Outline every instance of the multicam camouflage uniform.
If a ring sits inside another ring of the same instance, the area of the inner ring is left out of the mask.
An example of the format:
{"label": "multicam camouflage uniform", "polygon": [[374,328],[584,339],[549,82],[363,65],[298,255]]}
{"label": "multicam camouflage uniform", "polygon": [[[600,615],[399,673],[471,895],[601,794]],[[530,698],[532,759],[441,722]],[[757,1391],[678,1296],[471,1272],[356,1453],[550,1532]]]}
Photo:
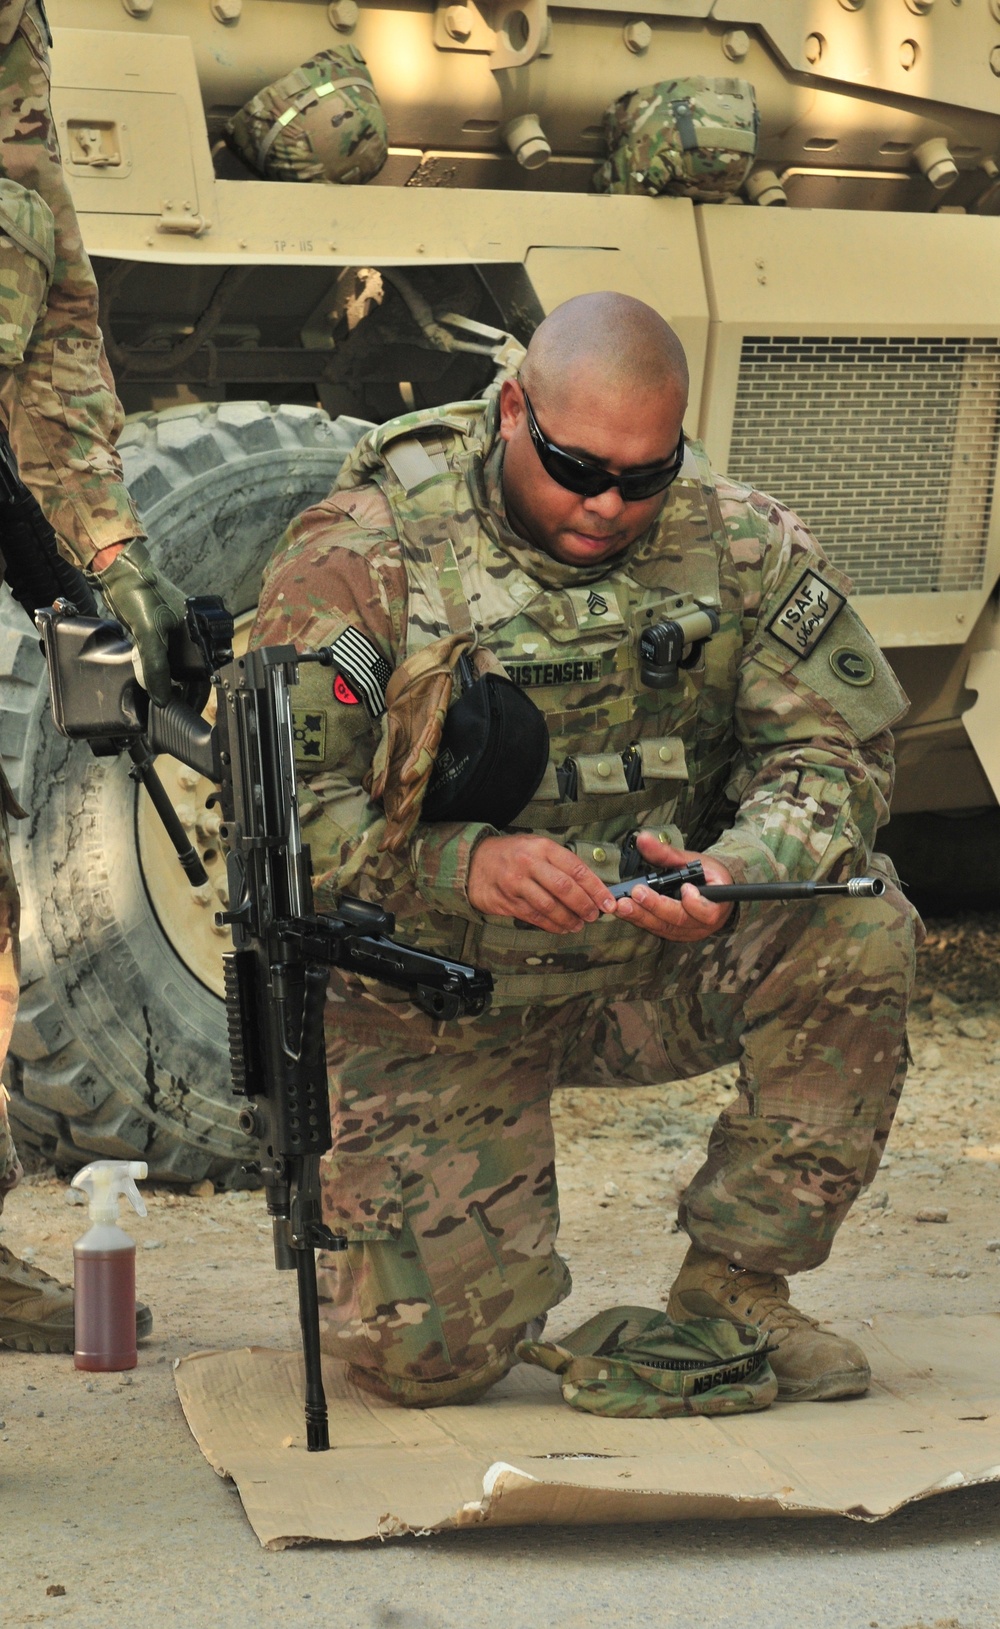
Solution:
{"label": "multicam camouflage uniform", "polygon": [[[6,366],[0,353],[0,416],[7,425],[21,474],[67,549],[84,566],[104,547],[144,535],[123,483],[121,464],[114,445],[123,420],[98,325],[98,292],[63,172],[51,109],[47,24],[37,0],[0,0],[0,174],[41,196],[54,214],[55,256],[46,305],[29,329],[20,365]],[[0,257],[0,278],[13,275],[9,250]]]}
{"label": "multicam camouflage uniform", "polygon": [[[85,566],[101,548],[144,535],[122,480],[121,464],[113,444],[123,421],[97,323],[97,288],[62,171],[51,108],[47,23],[36,0],[0,0],[0,176],[17,186],[5,189],[4,203],[9,203],[20,187],[43,202],[23,197],[28,210],[55,230],[46,245],[44,229],[31,234],[33,241],[41,241],[44,276],[38,280],[39,259],[6,229],[18,223],[8,215],[0,225],[0,417],[6,424],[22,476],[68,550]],[[6,1057],[16,1008],[18,900],[9,857],[6,823],[8,813],[20,813],[3,784],[3,828],[0,834],[0,1068]],[[6,1178],[17,1168],[3,1101],[0,1096],[0,1208]]]}
{"label": "multicam camouflage uniform", "polygon": [[[384,682],[400,661],[466,621],[547,714],[554,766],[576,762],[576,798],[561,795],[553,768],[517,824],[568,844],[607,881],[617,877],[623,840],[642,826],[716,855],[740,881],[843,876],[868,867],[876,829],[886,819],[892,776],[890,728],[906,701],[846,597],[847,584],[796,517],[769,497],[714,475],[696,445],[653,528],[626,553],[591,569],[562,565],[516,536],[505,517],[496,404],[470,403],[393,421],[361,442],[331,496],[297,520],[268,572],[254,639],[334,647],[338,671],[305,668],[296,707],[303,800],[321,907],[350,891],[397,912],[400,932],[423,946],[488,966],[497,978],[494,1006],[483,1018],[436,1025],[396,992],[349,977],[332,983],[327,1024],[336,1147],[324,1173],[325,1218],[352,1243],[325,1263],[326,1342],[370,1389],[408,1404],[471,1400],[507,1370],[523,1328],[570,1291],[569,1272],[555,1250],[558,1210],[549,1098],[555,1085],[656,1083],[740,1060],[739,1093],[715,1125],[706,1162],[687,1192],[680,1220],[696,1243],[747,1267],[788,1273],[822,1263],[850,1204],[876,1171],[905,1074],[904,1016],[914,961],[915,915],[893,885],[882,900],[743,907],[722,932],[696,945],[670,944],[614,918],[562,937],[479,916],[466,895],[471,856],[491,827],[418,824],[400,853],[384,849],[385,818],[363,789],[379,739]],[[721,629],[672,689],[646,689],[638,677],[637,634],[692,595],[718,608]]]}

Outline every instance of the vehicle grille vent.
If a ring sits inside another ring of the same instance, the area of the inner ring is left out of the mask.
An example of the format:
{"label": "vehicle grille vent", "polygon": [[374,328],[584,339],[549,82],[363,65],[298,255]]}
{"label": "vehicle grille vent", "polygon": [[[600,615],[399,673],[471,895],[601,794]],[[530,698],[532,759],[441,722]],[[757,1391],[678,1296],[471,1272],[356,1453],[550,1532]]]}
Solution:
{"label": "vehicle grille vent", "polygon": [[936,338],[745,337],[743,343],[728,472],[736,479],[750,482],[792,507],[815,533],[834,564],[850,574],[859,594],[922,593],[982,587],[1000,428],[1000,341],[994,339]]}

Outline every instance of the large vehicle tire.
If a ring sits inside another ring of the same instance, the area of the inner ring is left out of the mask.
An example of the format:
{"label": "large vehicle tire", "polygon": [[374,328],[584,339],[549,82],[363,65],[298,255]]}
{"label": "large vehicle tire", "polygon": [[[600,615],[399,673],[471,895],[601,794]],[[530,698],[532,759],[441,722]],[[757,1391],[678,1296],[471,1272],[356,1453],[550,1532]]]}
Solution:
{"label": "large vehicle tire", "polygon": [[[219,826],[203,805],[208,786],[164,759],[164,781],[209,866],[210,884],[194,892],[162,839],[123,758],[95,758],[85,744],[68,742],[52,729],[43,659],[23,612],[4,591],[0,608],[0,750],[8,777],[29,818],[12,826],[12,849],[22,897],[22,993],[8,1070],[17,1140],[70,1170],[97,1156],[145,1159],[152,1179],[236,1181],[250,1147],[239,1130],[230,1081],[224,1008],[219,993],[223,940],[213,936],[214,913],[224,892],[224,862],[211,835]],[[120,443],[128,483],[149,532],[154,556],[184,593],[220,593],[238,616],[256,606],[262,567],[289,519],[327,492],[364,425],[300,406],[234,402],[177,408],[129,420]]]}

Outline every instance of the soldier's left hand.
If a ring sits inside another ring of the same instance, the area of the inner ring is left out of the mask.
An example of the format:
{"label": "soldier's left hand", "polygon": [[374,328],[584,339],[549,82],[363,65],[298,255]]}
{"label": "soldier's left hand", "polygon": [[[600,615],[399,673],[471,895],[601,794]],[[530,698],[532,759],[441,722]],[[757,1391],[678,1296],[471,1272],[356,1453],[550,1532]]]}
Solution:
{"label": "soldier's left hand", "polygon": [[[679,900],[667,898],[644,887],[637,888],[629,897],[618,902],[616,915],[665,939],[678,942],[697,942],[718,931],[732,913],[733,903],[707,901],[692,884],[684,884]],[[710,856],[680,849],[659,841],[652,832],[642,832],[638,839],[639,851],[652,867],[673,869],[697,861],[703,865],[707,883],[728,885],[733,880],[725,866]]]}

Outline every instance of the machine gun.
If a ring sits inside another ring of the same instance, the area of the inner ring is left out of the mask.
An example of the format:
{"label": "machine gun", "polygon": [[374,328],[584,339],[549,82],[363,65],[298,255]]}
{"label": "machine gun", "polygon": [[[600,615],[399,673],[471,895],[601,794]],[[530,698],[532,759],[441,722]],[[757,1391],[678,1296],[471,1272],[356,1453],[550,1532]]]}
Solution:
{"label": "machine gun", "polygon": [[[232,659],[233,622],[219,599],[189,600],[184,648],[172,653],[172,671],[187,674],[194,693],[157,708],[134,679],[126,635],[118,622],[76,616],[63,602],[36,614],[50,677],[54,723],[63,735],[88,739],[97,750],[126,750],[150,760],[165,751],[217,783],[228,853],[229,909],[216,919],[231,926],[235,949],[224,956],[226,1002],[234,1091],[246,1100],[239,1125],[259,1143],[259,1158],[249,1170],[263,1179],[273,1228],[276,1267],[296,1270],[305,1371],[306,1438],[310,1452],[329,1448],[328,1417],[322,1379],[315,1249],[346,1249],[346,1239],[331,1232],[320,1215],[319,1159],[332,1146],[323,1021],[329,969],[336,966],[405,989],[420,1008],[439,1021],[481,1014],[489,1004],[493,984],[489,974],[395,941],[393,916],[376,906],[344,896],[335,915],[314,911],[309,850],[302,842],[296,788],[291,692],[303,662],[332,663],[328,650],[301,653],[291,646],[263,648]],[[207,698],[210,674],[217,701],[216,724],[210,727],[199,711]]]}

